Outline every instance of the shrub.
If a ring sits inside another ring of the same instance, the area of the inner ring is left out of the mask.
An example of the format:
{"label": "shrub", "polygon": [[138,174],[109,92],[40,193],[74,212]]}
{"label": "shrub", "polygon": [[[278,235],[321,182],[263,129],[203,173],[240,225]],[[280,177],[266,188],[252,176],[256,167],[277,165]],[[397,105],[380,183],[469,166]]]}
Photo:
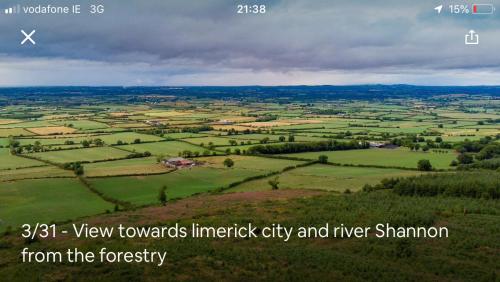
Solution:
{"label": "shrub", "polygon": [[233,167],[234,165],[234,161],[232,159],[228,158],[226,158],[223,162],[224,166],[228,167],[229,168]]}
{"label": "shrub", "polygon": [[278,190],[279,188],[279,186],[278,186],[280,182],[278,181],[278,177],[273,178],[275,179],[270,179],[268,182],[269,185],[271,186],[272,190]]}
{"label": "shrub", "polygon": [[324,155],[320,155],[318,158],[318,162],[324,164],[326,164],[328,161],[328,156]]}
{"label": "shrub", "polygon": [[418,170],[423,171],[430,171],[432,170],[432,166],[429,160],[423,159],[421,160],[419,160],[417,166]]}
{"label": "shrub", "polygon": [[165,206],[167,202],[167,198],[166,191],[167,187],[165,185],[161,187],[159,191],[158,198],[158,199],[163,206]]}

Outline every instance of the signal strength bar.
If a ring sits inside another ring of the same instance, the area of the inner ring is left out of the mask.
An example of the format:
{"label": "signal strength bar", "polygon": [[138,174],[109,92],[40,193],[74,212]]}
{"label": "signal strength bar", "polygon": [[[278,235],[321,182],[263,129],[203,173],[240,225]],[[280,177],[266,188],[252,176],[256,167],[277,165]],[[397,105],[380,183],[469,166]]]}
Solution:
{"label": "signal strength bar", "polygon": [[20,5],[16,5],[18,6],[14,6],[9,8],[4,9],[4,13],[7,14],[18,14],[20,11]]}

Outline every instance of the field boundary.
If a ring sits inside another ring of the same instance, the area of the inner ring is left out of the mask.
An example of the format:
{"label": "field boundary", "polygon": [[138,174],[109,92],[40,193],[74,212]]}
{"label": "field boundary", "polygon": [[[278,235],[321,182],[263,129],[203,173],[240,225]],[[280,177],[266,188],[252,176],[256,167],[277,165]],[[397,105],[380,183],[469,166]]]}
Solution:
{"label": "field boundary", "polygon": [[131,203],[126,201],[122,201],[108,196],[106,195],[102,192],[93,187],[84,177],[78,176],[78,180],[89,190],[93,193],[95,194],[105,201],[114,204],[118,206],[121,206],[126,209],[130,209],[134,207],[135,206]]}
{"label": "field boundary", "polygon": [[250,181],[261,179],[271,176],[278,175],[282,173],[296,169],[303,167],[306,167],[318,163],[318,161],[312,161],[307,163],[299,164],[294,166],[290,166],[286,167],[281,170],[277,171],[274,171],[264,174],[248,177],[242,180],[236,181],[231,183],[227,185],[214,190],[212,193],[219,193],[230,189]]}

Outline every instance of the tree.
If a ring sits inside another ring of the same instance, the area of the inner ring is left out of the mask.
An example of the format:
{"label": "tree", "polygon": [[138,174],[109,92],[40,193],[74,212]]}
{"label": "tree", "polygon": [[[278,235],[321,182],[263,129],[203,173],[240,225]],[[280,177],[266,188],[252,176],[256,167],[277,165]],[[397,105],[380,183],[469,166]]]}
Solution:
{"label": "tree", "polygon": [[158,199],[163,206],[165,206],[167,202],[167,198],[166,191],[167,187],[164,185],[163,185],[160,190],[158,195]]}
{"label": "tree", "polygon": [[428,145],[424,145],[422,148],[423,151],[425,152],[429,151],[430,147]]}
{"label": "tree", "polygon": [[232,159],[228,158],[226,158],[223,162],[224,166],[228,167],[229,168],[233,167],[234,165],[234,161]]}
{"label": "tree", "polygon": [[159,163],[165,158],[165,155],[161,154],[160,154],[156,156],[156,160],[158,164]]}
{"label": "tree", "polygon": [[228,141],[231,146],[236,146],[237,145],[237,141],[235,140],[230,140]]}
{"label": "tree", "polygon": [[82,142],[82,146],[86,148],[88,148],[90,146],[90,142],[87,140],[83,140]]}
{"label": "tree", "polygon": [[432,170],[432,166],[429,160],[423,159],[421,160],[419,160],[417,166],[418,170],[423,171],[430,171]]}
{"label": "tree", "polygon": [[140,138],[136,138],[133,142],[134,144],[138,144],[141,143],[141,139]]}
{"label": "tree", "polygon": [[326,164],[328,161],[328,156],[324,155],[320,155],[318,158],[319,163]]}
{"label": "tree", "polygon": [[443,141],[442,137],[439,136],[435,138],[435,142],[437,143],[441,143]]}
{"label": "tree", "polygon": [[103,139],[97,138],[93,140],[93,142],[96,146],[100,147],[104,145],[104,141],[101,140]]}
{"label": "tree", "polygon": [[457,156],[458,163],[459,162],[461,164],[469,164],[473,162],[473,158],[471,154],[463,153],[462,153]]}
{"label": "tree", "polygon": [[193,153],[189,150],[184,150],[181,154],[182,156],[187,158],[191,157]]}
{"label": "tree", "polygon": [[73,163],[72,166],[74,173],[79,176],[84,174],[84,169],[83,165],[80,164],[82,163],[77,162],[75,163]]}
{"label": "tree", "polygon": [[293,135],[289,135],[288,140],[288,142],[294,142],[295,141],[295,137]]}
{"label": "tree", "polygon": [[286,137],[284,136],[279,136],[279,140],[280,142],[284,142],[286,139]]}
{"label": "tree", "polygon": [[496,144],[491,144],[487,145],[483,148],[480,151],[476,156],[476,159],[481,160],[490,159],[496,156],[500,155],[500,145]]}
{"label": "tree", "polygon": [[278,190],[279,188],[278,186],[280,182],[278,181],[278,177],[273,178],[275,179],[270,179],[268,182],[269,185],[271,186],[272,190]]}

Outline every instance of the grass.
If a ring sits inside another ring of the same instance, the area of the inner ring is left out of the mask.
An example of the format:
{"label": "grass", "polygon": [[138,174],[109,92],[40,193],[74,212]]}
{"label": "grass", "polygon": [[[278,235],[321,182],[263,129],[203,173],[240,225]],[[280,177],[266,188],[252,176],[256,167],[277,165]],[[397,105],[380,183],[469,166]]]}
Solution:
{"label": "grass", "polygon": [[157,163],[155,157],[150,157],[148,158],[140,158],[120,160],[87,164],[84,165],[85,172],[85,176],[90,177],[115,176],[120,175],[143,174],[150,174],[166,172],[170,171],[171,169]]}
{"label": "grass", "polygon": [[206,167],[197,167],[190,169],[183,169],[170,173],[162,175],[98,178],[89,180],[91,184],[99,191],[112,198],[129,202],[135,205],[144,205],[158,202],[157,197],[160,189],[163,185],[167,185],[167,195],[170,199],[175,198],[184,198],[199,193],[208,192],[229,184],[233,182],[239,181],[251,176],[259,175],[262,172],[245,169],[221,169]]}
{"label": "grass", "polygon": [[120,139],[122,142],[131,143],[135,141],[133,140],[140,139],[142,143],[143,142],[160,141],[164,139],[162,138],[157,136],[132,132],[119,132],[112,134],[98,136],[94,138],[99,138],[103,140],[106,144],[116,144]]}
{"label": "grass", "polygon": [[36,166],[44,165],[44,163],[39,161],[23,158],[18,156],[11,155],[9,149],[1,148],[0,147],[0,175],[2,175],[2,171],[1,170],[12,169]]}
{"label": "grass", "polygon": [[4,170],[0,171],[0,181],[8,181],[24,179],[37,178],[42,178],[65,177],[73,177],[74,173],[68,170],[64,170],[55,166],[46,165],[42,166],[23,168],[18,169]]}
{"label": "grass", "polygon": [[224,168],[223,161],[227,158],[231,158],[234,162],[234,168],[242,169],[259,170],[270,172],[271,171],[280,171],[286,167],[299,165],[305,163],[302,161],[295,161],[269,158],[250,156],[233,155],[231,156],[221,156],[203,157],[196,159],[201,162],[205,162],[206,166],[217,168]]}
{"label": "grass", "polygon": [[92,148],[88,148],[69,150],[53,151],[49,152],[33,153],[28,155],[52,162],[57,163],[64,163],[80,161],[81,162],[89,162],[103,160],[122,158],[126,157],[129,153],[128,152],[110,147],[96,147]]}
{"label": "grass", "polygon": [[[419,173],[413,171],[393,169],[377,168],[347,167],[315,164],[311,166],[297,168],[277,175],[280,189],[318,189],[339,192],[343,192],[347,189],[353,192],[358,191],[366,184],[374,184],[379,183],[381,179],[392,177],[401,177],[414,175]],[[247,182],[226,191],[229,192],[256,191],[270,190],[271,186],[267,183],[271,179],[273,179],[277,176],[271,176],[269,177]]]}
{"label": "grass", "polygon": [[5,182],[1,184],[0,195],[2,202],[0,206],[0,230],[4,230],[8,226],[15,228],[25,223],[48,223],[52,221],[62,221],[95,214],[103,213],[107,209],[111,210],[113,206],[99,198],[99,197],[88,190],[75,178],[69,179],[48,179],[26,180],[10,182]]}
{"label": "grass", "polygon": [[324,155],[328,156],[328,161],[334,163],[360,165],[372,165],[392,167],[417,168],[417,162],[422,159],[428,159],[435,169],[449,169],[451,161],[456,159],[456,154],[452,152],[445,153],[423,152],[422,151],[416,152],[401,148],[398,149],[371,149],[357,150],[339,151],[317,152],[312,152],[291,154],[287,154],[283,156],[308,159],[317,159],[319,155]]}
{"label": "grass", "polygon": [[210,137],[194,138],[190,138],[182,139],[187,142],[196,145],[200,145],[202,142],[206,147],[210,143],[211,143],[215,146],[228,146],[230,145],[229,141],[233,140],[237,142],[237,144],[240,144],[240,142],[245,142],[245,143],[250,140],[251,144],[255,144],[260,143],[256,140],[234,139],[229,136],[225,137]]}
{"label": "grass", "polygon": [[133,144],[121,146],[118,148],[122,148],[126,150],[139,152],[143,152],[148,151],[155,155],[162,155],[160,154],[171,156],[177,156],[181,152],[186,151],[184,150],[189,150],[193,152],[197,151],[201,153],[208,149],[198,146],[179,141],[167,141],[165,142],[161,142],[138,144]]}
{"label": "grass", "polygon": [[78,130],[84,130],[99,129],[106,128],[109,126],[103,123],[89,120],[61,120],[63,121],[57,121],[52,123],[62,125],[67,125],[72,124],[73,126],[72,127]]}

